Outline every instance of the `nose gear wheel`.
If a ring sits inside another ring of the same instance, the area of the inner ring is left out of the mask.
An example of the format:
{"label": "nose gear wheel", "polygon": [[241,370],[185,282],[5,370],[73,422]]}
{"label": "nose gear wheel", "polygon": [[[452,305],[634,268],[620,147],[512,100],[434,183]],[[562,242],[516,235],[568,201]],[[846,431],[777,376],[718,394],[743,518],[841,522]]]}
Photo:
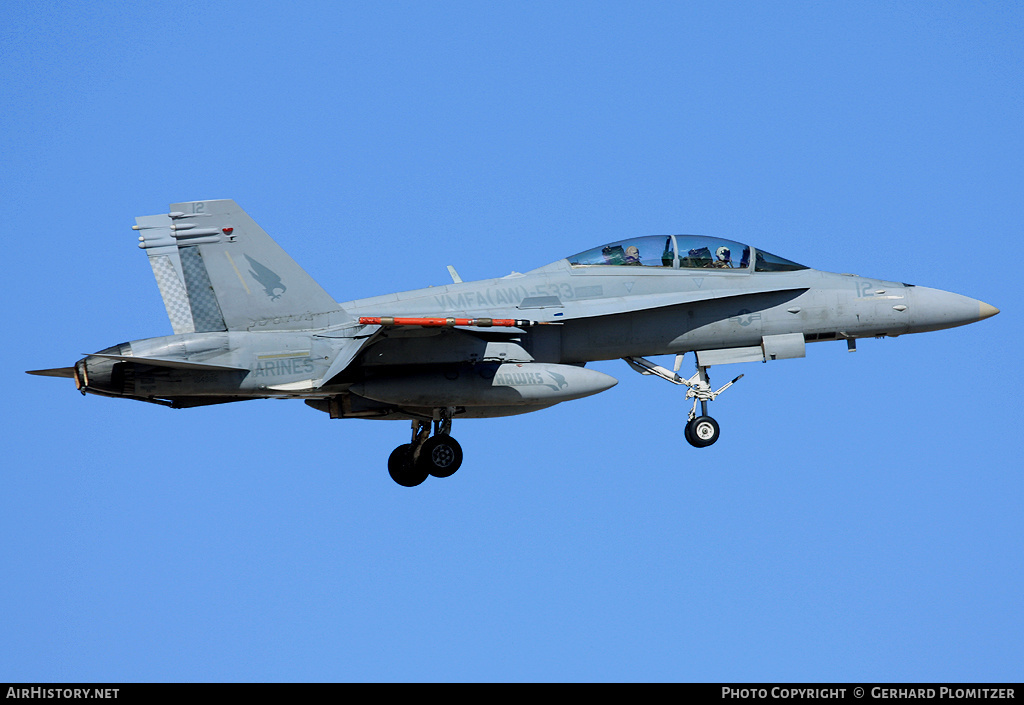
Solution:
{"label": "nose gear wheel", "polygon": [[[688,415],[688,421],[684,430],[684,437],[692,446],[700,448],[710,446],[716,442],[720,434],[719,424],[707,414],[707,404],[718,396],[744,376],[741,374],[717,390],[712,391],[707,373],[708,366],[697,365],[697,372],[687,380],[676,373],[681,365],[682,355],[676,355],[675,371],[670,371],[663,367],[641,357],[628,357],[624,359],[636,372],[646,375],[654,375],[678,385],[683,385],[687,387],[686,399],[693,399],[693,405]],[[701,414],[697,414],[698,401],[701,406]]]}
{"label": "nose gear wheel", "polygon": [[693,419],[686,424],[685,435],[688,442],[695,447],[706,447],[711,445],[717,441],[720,434],[718,423],[712,417],[704,415]]}

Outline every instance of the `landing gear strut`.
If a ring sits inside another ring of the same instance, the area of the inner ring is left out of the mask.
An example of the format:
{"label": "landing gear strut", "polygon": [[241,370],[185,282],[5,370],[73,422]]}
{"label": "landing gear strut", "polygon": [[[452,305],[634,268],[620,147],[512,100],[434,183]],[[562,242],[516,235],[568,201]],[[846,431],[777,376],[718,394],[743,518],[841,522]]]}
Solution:
{"label": "landing gear strut", "polygon": [[[720,433],[719,424],[707,414],[707,404],[744,376],[741,374],[717,390],[712,392],[707,373],[708,366],[697,365],[697,372],[690,379],[685,379],[677,374],[683,355],[676,355],[675,371],[670,371],[644,358],[623,358],[633,369],[642,374],[658,376],[672,383],[689,387],[685,398],[694,400],[684,431],[685,438],[692,446],[700,448],[710,446],[718,440]],[[701,404],[701,414],[697,415],[697,403]]]}
{"label": "landing gear strut", "polygon": [[[455,473],[462,464],[463,452],[458,442],[450,436],[452,408],[434,410],[434,421],[416,420],[412,422],[412,442],[398,447],[393,451],[388,461],[389,474],[397,484],[407,487],[419,486],[429,476],[441,478],[448,477]],[[432,422],[435,435],[430,436]]]}

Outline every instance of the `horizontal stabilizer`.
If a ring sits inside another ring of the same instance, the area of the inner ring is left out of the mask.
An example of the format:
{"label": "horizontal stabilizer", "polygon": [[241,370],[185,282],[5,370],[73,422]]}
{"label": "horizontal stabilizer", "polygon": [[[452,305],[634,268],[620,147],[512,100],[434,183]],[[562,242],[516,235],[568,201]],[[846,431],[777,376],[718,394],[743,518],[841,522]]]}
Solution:
{"label": "horizontal stabilizer", "polygon": [[219,371],[225,372],[230,371],[249,371],[245,368],[179,360],[133,356],[123,356],[97,353],[90,356],[159,367],[164,367],[177,369]]}
{"label": "horizontal stabilizer", "polygon": [[25,371],[29,374],[41,376],[59,377],[66,378],[74,378],[74,367],[66,367],[64,368],[59,368]]}

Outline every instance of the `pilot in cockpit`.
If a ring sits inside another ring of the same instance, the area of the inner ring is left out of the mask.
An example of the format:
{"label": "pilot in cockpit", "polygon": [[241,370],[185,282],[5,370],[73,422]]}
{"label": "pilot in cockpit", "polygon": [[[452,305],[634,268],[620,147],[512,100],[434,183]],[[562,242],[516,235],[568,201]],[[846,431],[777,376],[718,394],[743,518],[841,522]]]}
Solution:
{"label": "pilot in cockpit", "polygon": [[716,251],[716,260],[707,266],[714,268],[732,268],[731,257],[731,253],[729,248],[725,246],[721,246]]}
{"label": "pilot in cockpit", "polygon": [[626,248],[625,253],[625,264],[630,265],[641,265],[640,254],[638,248],[632,245]]}

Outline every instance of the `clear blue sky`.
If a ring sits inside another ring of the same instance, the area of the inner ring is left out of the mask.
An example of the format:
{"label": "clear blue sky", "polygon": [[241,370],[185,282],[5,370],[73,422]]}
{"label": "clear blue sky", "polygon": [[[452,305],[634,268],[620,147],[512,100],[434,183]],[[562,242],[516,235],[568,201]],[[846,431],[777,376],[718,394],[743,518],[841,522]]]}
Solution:
{"label": "clear blue sky", "polygon": [[[6,2],[0,10],[0,219],[6,292],[0,482],[0,681],[388,680],[1020,681],[1024,660],[1020,264],[1024,194],[1024,11],[1018,2],[941,2],[96,3]],[[298,402],[266,401],[182,411],[77,394],[70,381],[26,376],[22,370],[70,365],[86,351],[171,332],[150,269],[131,229],[134,216],[164,212],[172,201],[233,197],[339,301],[447,282],[449,263],[467,280],[524,271],[613,239],[664,232],[701,233],[745,241],[810,266],[954,290],[1002,308],[1000,316],[965,328],[863,343],[853,355],[841,343],[812,345],[806,359],[712,370],[712,380],[747,376],[711,406],[724,431],[717,446],[696,451],[682,439],[686,408],[680,390],[613,361],[594,365],[622,381],[609,392],[518,418],[456,422],[467,460],[455,477],[407,490],[389,480],[384,460],[409,435],[406,422],[333,421]]]}

